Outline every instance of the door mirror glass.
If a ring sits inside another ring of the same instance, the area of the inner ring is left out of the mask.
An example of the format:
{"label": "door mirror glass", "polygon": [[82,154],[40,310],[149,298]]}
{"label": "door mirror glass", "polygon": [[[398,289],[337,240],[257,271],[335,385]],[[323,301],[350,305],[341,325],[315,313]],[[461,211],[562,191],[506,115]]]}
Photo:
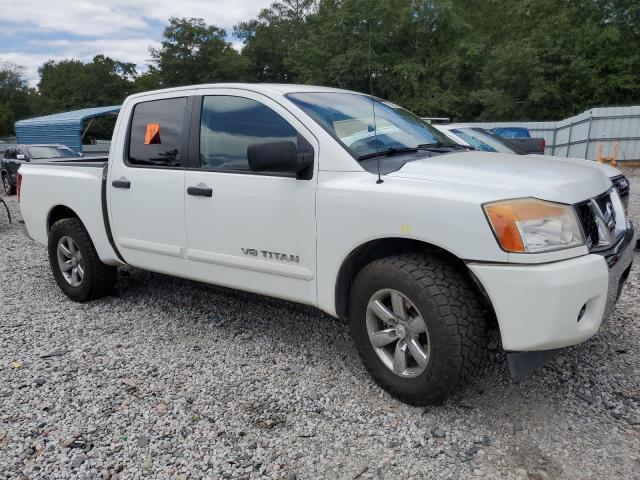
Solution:
{"label": "door mirror glass", "polygon": [[299,151],[295,143],[291,141],[274,141],[272,142],[263,142],[250,144],[247,148],[247,156],[250,170],[256,172],[271,172],[294,173],[300,179],[307,179],[313,164],[313,154]]}

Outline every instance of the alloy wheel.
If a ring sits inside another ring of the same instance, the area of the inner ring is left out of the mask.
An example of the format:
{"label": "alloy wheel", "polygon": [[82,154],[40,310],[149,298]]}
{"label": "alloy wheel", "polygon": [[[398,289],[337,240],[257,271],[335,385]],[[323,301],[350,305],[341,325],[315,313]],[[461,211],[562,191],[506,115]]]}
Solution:
{"label": "alloy wheel", "polygon": [[3,175],[2,178],[3,188],[6,194],[9,195],[10,195],[11,191],[11,185],[9,179],[7,175]]}
{"label": "alloy wheel", "polygon": [[391,289],[383,289],[375,293],[371,298],[367,306],[366,323],[369,339],[377,355],[386,367],[396,375],[406,378],[414,378],[423,373],[428,364],[430,356],[430,341],[428,331],[424,319],[418,310],[408,297],[398,291]]}
{"label": "alloy wheel", "polygon": [[85,273],[82,255],[76,242],[70,236],[62,236],[58,242],[57,249],[57,257],[60,270],[67,283],[74,287],[78,287],[82,282]]}

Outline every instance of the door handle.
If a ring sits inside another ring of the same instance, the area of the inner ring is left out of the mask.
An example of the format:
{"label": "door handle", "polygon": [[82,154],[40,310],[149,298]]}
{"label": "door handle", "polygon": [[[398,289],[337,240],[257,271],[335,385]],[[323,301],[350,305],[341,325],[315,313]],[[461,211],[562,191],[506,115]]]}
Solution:
{"label": "door handle", "polygon": [[193,196],[213,197],[212,196],[212,190],[211,188],[201,187],[188,187],[187,190],[187,194]]}
{"label": "door handle", "polygon": [[113,182],[112,180],[112,185],[114,188],[118,188],[129,189],[131,185],[131,182],[127,180],[114,180]]}

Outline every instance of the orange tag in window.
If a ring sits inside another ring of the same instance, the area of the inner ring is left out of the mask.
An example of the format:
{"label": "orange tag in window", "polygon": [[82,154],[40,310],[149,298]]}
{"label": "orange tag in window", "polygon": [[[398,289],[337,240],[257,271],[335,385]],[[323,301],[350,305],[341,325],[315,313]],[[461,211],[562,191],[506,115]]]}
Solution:
{"label": "orange tag in window", "polygon": [[151,124],[147,124],[146,128],[145,141],[144,140],[145,145],[154,144],[161,144],[160,135],[160,125],[156,123]]}

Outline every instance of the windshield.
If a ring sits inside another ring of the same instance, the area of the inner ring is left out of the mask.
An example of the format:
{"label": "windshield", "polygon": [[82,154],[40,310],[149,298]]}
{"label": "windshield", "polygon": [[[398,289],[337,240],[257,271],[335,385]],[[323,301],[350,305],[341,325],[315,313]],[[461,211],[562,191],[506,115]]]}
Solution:
{"label": "windshield", "polygon": [[519,152],[503,143],[499,138],[492,134],[481,129],[471,128],[454,128],[449,131],[459,137],[477,150],[489,152],[495,152],[513,154],[519,154]]}
{"label": "windshield", "polygon": [[338,140],[339,140],[354,158],[359,159],[382,152],[399,151],[424,147],[457,147],[449,139],[418,117],[392,103],[361,94],[349,93],[320,92],[316,93],[298,93],[286,95],[290,100],[302,109]]}
{"label": "windshield", "polygon": [[65,158],[77,157],[76,153],[64,146],[29,146],[27,148],[31,159]]}

